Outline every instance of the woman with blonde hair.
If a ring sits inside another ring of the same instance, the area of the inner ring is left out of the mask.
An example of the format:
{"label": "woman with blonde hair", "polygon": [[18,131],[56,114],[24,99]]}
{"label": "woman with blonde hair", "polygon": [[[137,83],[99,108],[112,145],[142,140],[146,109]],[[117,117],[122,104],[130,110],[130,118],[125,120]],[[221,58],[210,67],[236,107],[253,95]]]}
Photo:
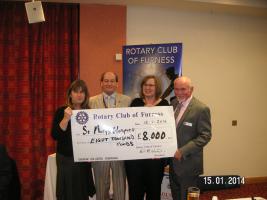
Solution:
{"label": "woman with blonde hair", "polygon": [[[139,160],[129,160],[125,161],[126,173],[128,182],[129,190],[129,200],[143,200],[145,195],[147,200],[160,200],[161,194],[161,183],[163,178],[164,172],[165,159],[141,159]],[[153,106],[168,106],[169,104],[167,100],[160,98],[162,91],[160,82],[157,77],[153,75],[149,75],[144,78],[141,83],[140,94],[140,98],[135,98],[132,102],[130,106],[132,107]]]}

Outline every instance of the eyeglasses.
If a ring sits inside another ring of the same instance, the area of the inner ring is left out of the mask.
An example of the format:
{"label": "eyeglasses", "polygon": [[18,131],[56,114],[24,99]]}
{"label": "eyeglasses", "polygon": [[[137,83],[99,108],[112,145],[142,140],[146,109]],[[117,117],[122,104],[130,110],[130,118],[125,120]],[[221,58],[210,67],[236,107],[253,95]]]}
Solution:
{"label": "eyeglasses", "polygon": [[106,83],[112,83],[110,84],[116,83],[116,80],[112,80],[104,79],[103,82]]}
{"label": "eyeglasses", "polygon": [[154,87],[156,85],[154,84],[145,84],[142,86],[147,87]]}

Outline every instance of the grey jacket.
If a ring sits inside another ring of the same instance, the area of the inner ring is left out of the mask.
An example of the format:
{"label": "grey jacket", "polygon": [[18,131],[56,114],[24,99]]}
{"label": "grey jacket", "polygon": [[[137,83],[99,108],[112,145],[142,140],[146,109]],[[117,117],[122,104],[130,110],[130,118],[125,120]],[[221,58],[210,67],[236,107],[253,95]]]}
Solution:
{"label": "grey jacket", "polygon": [[[203,147],[210,141],[211,137],[211,124],[210,109],[204,104],[197,99],[193,97],[180,120],[176,128],[177,140],[177,144],[179,149],[182,153],[183,157],[180,161],[173,158],[171,163],[175,172],[177,176],[193,176],[203,174]],[[171,103],[175,108],[177,104],[177,99],[174,99]]]}

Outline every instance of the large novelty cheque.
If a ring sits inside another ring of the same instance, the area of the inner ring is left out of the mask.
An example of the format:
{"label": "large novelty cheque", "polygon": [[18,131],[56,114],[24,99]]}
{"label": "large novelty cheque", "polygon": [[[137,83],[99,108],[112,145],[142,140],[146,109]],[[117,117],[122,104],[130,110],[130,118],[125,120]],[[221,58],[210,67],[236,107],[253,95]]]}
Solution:
{"label": "large novelty cheque", "polygon": [[137,107],[119,108],[99,109],[77,110],[73,110],[73,114],[71,120],[72,134],[72,138],[75,162],[92,161],[122,160],[141,159],[152,158],[173,157],[174,154],[177,148],[176,131],[173,111],[173,107],[169,106],[160,106],[156,107]]}

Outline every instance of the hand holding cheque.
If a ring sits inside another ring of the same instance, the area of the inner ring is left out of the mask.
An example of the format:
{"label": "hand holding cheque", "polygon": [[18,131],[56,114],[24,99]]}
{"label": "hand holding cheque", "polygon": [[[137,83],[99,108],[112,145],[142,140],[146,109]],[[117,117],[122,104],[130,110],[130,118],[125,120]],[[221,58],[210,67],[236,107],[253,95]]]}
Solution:
{"label": "hand holding cheque", "polygon": [[122,108],[100,109],[74,110],[71,120],[72,134],[72,138],[74,153],[74,159],[76,162],[89,161],[123,160],[140,159],[153,158],[172,157],[177,148],[176,131],[173,110],[173,106],[164,106],[160,107],[132,107]]}

